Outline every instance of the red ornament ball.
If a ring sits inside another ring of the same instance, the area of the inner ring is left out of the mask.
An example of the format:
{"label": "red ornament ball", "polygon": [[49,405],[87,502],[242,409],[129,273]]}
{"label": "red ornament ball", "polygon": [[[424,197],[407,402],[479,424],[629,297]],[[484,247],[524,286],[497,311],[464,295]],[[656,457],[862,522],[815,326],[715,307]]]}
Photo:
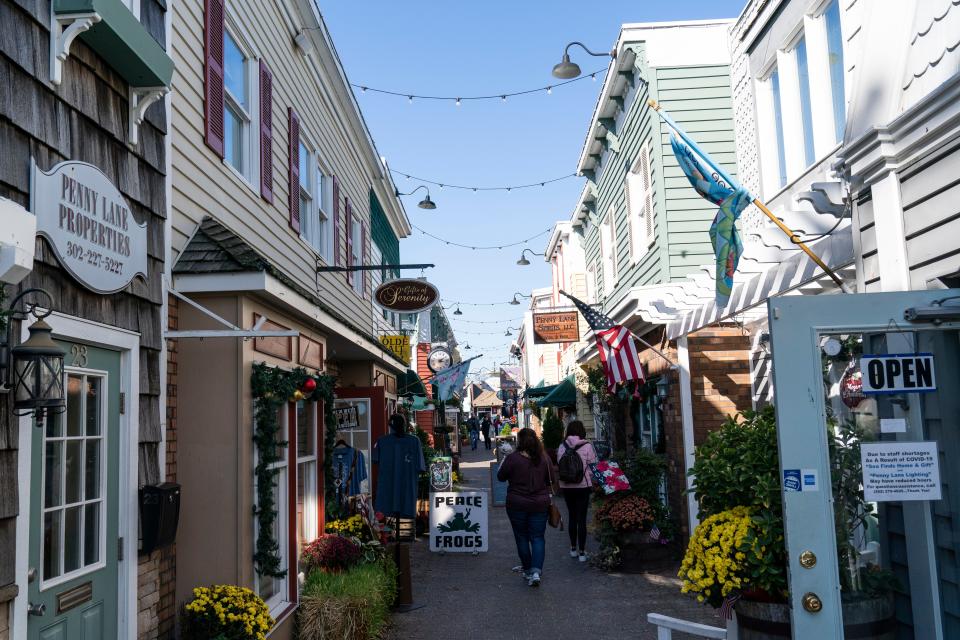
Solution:
{"label": "red ornament ball", "polygon": [[317,383],[316,379],[312,377],[308,377],[304,382],[302,387],[302,391],[307,394],[311,393],[315,391],[317,387]]}

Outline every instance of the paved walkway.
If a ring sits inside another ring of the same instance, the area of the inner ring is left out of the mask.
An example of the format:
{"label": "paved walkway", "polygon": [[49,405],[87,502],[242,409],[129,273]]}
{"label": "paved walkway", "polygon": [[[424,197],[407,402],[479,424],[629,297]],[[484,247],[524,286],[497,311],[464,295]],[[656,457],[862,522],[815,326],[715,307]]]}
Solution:
{"label": "paved walkway", "polygon": [[[680,593],[675,571],[643,575],[607,574],[569,557],[567,533],[547,528],[547,551],[542,586],[538,589],[531,588],[509,569],[518,563],[512,532],[503,507],[492,507],[490,515],[490,552],[478,555],[430,553],[425,537],[414,544],[411,551],[414,602],[427,606],[405,614],[394,614],[389,640],[446,640],[450,638],[564,640],[615,640],[656,638],[656,628],[646,623],[646,613],[655,612],[716,626],[723,626],[709,608]],[[465,488],[489,488],[491,454],[483,449],[471,453],[468,447],[461,465]],[[588,552],[595,540],[588,540]],[[674,634],[674,639],[688,636]]]}

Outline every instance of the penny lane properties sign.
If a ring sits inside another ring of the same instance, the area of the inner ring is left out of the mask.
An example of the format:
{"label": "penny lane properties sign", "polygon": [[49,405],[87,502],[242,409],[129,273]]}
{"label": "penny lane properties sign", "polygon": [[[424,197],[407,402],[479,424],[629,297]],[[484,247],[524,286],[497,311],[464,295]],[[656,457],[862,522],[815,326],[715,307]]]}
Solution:
{"label": "penny lane properties sign", "polygon": [[84,286],[99,293],[112,293],[125,288],[135,276],[147,277],[147,228],[133,218],[129,205],[121,193],[97,167],[86,163],[68,161],[57,164],[48,173],[32,165],[32,209],[37,219],[37,233],[48,240],[62,265]]}

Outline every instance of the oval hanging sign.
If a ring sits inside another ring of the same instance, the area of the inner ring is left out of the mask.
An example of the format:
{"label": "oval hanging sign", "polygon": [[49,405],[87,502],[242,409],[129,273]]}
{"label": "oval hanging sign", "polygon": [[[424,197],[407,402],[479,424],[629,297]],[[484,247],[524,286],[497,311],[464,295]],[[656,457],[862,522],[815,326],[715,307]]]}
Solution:
{"label": "oval hanging sign", "polygon": [[385,309],[403,313],[416,313],[430,308],[439,300],[439,293],[435,286],[423,280],[415,279],[398,279],[383,283],[377,289],[374,296],[377,303]]}
{"label": "oval hanging sign", "polygon": [[36,217],[37,233],[48,240],[61,264],[85,287],[101,294],[113,293],[124,289],[135,276],[147,276],[147,226],[136,221],[127,202],[119,190],[98,167],[82,162],[64,161],[45,171],[33,164],[31,189],[32,209]]}

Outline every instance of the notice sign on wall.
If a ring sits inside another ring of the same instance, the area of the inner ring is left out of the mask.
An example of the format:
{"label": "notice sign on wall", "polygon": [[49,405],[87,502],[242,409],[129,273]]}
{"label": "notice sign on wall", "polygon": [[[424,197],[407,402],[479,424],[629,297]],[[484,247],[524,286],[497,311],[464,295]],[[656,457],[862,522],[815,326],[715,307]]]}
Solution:
{"label": "notice sign on wall", "polygon": [[862,375],[862,392],[867,395],[925,392],[936,391],[936,382],[934,368],[934,356],[930,352],[913,354],[863,355],[860,361],[860,368]]}
{"label": "notice sign on wall", "polygon": [[533,318],[534,344],[578,342],[579,338],[579,322],[577,310],[568,312],[534,313]]}
{"label": "notice sign on wall", "polygon": [[134,277],[147,275],[147,228],[133,217],[129,204],[114,184],[95,166],[83,162],[67,161],[55,165],[48,173],[32,164],[31,207],[37,219],[37,233],[47,239],[64,268],[86,287],[99,293],[114,293],[126,287]]}
{"label": "notice sign on wall", "polygon": [[861,444],[864,495],[867,502],[934,500],[941,500],[941,489],[938,454],[936,442],[885,442]]}
{"label": "notice sign on wall", "polygon": [[474,492],[439,492],[430,494],[430,550],[436,552],[486,552],[488,548],[488,492],[484,491]]}

